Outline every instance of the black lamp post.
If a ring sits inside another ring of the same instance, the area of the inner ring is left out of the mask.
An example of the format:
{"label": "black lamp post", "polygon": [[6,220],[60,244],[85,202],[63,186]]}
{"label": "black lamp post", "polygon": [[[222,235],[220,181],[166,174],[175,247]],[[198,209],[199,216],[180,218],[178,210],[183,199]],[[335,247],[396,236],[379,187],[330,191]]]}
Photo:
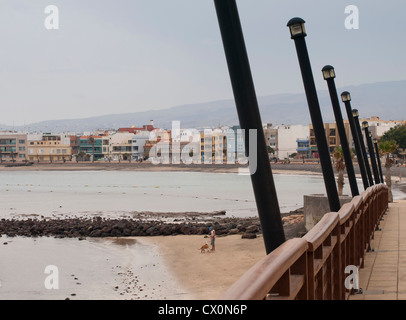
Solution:
{"label": "black lamp post", "polygon": [[360,143],[366,169],[370,186],[374,185],[374,181],[372,175],[371,168],[369,163],[365,145],[361,128],[359,121],[359,114],[357,109],[355,109],[352,111],[355,124],[356,125]]}
{"label": "black lamp post", "polygon": [[343,153],[348,177],[351,191],[353,197],[359,195],[359,192],[352,160],[351,153],[349,146],[342,115],[341,110],[339,104],[338,96],[334,79],[336,77],[334,68],[330,65],[326,65],[322,70],[323,76],[327,82],[331,100],[335,117]]}
{"label": "black lamp post", "polygon": [[[275,186],[267,152],[265,138],[252,76],[237,6],[235,0],[214,0],[218,20],[235,100],[241,129],[248,133],[251,128],[257,131],[257,155],[250,155],[250,158],[257,156],[257,168],[255,172],[251,172],[251,179],[262,229],[266,251],[269,253],[285,242],[285,236]],[[249,139],[245,138],[245,143],[246,153],[249,149]]]}
{"label": "black lamp post", "polygon": [[375,152],[372,143],[372,135],[369,131],[369,125],[367,121],[362,122],[362,127],[364,130],[365,134],[365,138],[367,142],[369,154],[375,182],[375,184],[379,184],[380,183],[380,179],[379,175],[375,158]]}
{"label": "black lamp post", "polygon": [[380,156],[379,152],[378,139],[374,138],[374,141],[373,139],[376,155],[377,161],[379,173],[380,175],[381,183],[384,183],[384,181],[382,169],[381,163]]}
{"label": "black lamp post", "polygon": [[349,92],[346,91],[341,94],[341,98],[345,106],[349,123],[357,156],[358,163],[363,183],[364,188],[365,190],[369,187],[369,183],[366,169],[363,155],[360,144],[359,139],[358,133],[353,116],[351,105],[351,96]]}
{"label": "black lamp post", "polygon": [[337,212],[340,208],[340,203],[332,165],[326,137],[316,89],[305,39],[306,35],[304,20],[296,17],[290,20],[287,25],[289,27],[291,36],[295,43],[297,53],[302,75],[303,82],[309,109],[314,131],[322,169],[328,199],[331,211]]}

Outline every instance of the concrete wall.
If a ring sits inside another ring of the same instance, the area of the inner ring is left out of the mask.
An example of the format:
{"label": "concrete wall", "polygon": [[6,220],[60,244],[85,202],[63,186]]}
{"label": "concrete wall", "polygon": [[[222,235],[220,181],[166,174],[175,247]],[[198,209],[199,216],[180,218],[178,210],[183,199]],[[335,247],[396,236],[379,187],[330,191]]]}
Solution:
{"label": "concrete wall", "polygon": [[[326,195],[318,194],[313,194],[309,195],[304,195],[304,213],[305,227],[308,232],[316,224],[320,221],[324,214],[331,212],[329,205],[328,199]],[[346,196],[340,196],[340,204],[342,205],[352,200],[352,197]]]}

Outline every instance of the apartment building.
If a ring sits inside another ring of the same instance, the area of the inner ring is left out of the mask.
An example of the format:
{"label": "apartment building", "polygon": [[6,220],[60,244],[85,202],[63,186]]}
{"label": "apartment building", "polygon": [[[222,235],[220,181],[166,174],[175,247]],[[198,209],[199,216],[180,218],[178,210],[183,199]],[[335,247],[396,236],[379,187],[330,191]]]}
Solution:
{"label": "apartment building", "polygon": [[289,158],[291,154],[297,153],[297,139],[307,137],[309,134],[309,126],[301,125],[279,125],[274,127],[277,131],[277,143],[276,156],[280,159],[285,159]]}
{"label": "apartment building", "polygon": [[72,149],[70,145],[65,138],[63,140],[60,135],[44,134],[38,135],[28,135],[28,160],[34,162],[46,162],[63,161],[67,161],[71,160],[72,153]]}
{"label": "apartment building", "polygon": [[227,153],[227,162],[229,163],[233,163],[238,162],[238,159],[241,158],[245,160],[245,145],[244,141],[243,132],[240,128],[240,126],[233,126],[231,127],[226,129],[225,131],[226,135]]}
{"label": "apartment building", "polygon": [[[328,147],[330,152],[332,153],[336,147],[341,146],[341,143],[338,130],[336,124],[337,123],[325,123],[324,126]],[[309,125],[309,134],[310,132],[309,140],[310,150],[313,157],[318,157],[318,152],[315,134],[314,132],[313,125]],[[349,123],[346,119],[344,122],[344,126],[348,142],[351,147],[352,145],[352,137]]]}
{"label": "apartment building", "polygon": [[115,161],[128,160],[132,160],[132,150],[134,133],[125,132],[118,132],[114,134],[109,137],[109,158]]}
{"label": "apartment building", "polygon": [[22,162],[27,160],[27,134],[20,133],[4,132],[0,132],[0,161],[3,162],[9,161],[16,162]]}
{"label": "apartment building", "polygon": [[362,128],[362,122],[367,121],[369,126],[369,130],[372,134],[373,139],[374,138],[378,138],[378,139],[383,136],[386,132],[398,125],[401,125],[406,124],[406,121],[402,120],[383,120],[381,119],[377,116],[372,116],[371,118],[359,119],[359,121]]}
{"label": "apartment building", "polygon": [[267,124],[264,128],[264,133],[265,137],[266,145],[270,147],[274,150],[274,153],[272,154],[276,155],[277,154],[278,146],[278,129],[272,127],[272,124]]}
{"label": "apartment building", "polygon": [[146,131],[140,131],[132,137],[132,160],[138,161],[144,159],[144,147],[146,143],[150,136],[150,132]]}

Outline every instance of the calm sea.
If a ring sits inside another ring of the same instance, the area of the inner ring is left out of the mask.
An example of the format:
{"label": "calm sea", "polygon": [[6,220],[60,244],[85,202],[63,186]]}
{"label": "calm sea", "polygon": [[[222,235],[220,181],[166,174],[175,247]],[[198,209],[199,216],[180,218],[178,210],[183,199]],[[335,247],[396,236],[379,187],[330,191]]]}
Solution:
{"label": "calm sea", "polygon": [[[230,173],[156,172],[106,171],[36,171],[6,172],[2,171],[0,175],[0,216],[5,217],[34,214],[48,216],[71,215],[100,215],[112,217],[127,216],[132,212],[150,211],[155,212],[209,212],[221,210],[226,210],[227,216],[243,217],[257,216],[257,211],[249,175],[242,175]],[[303,205],[303,195],[325,193],[325,189],[322,176],[312,175],[275,174],[274,178],[281,212],[288,212]],[[350,194],[347,180],[343,194]]]}

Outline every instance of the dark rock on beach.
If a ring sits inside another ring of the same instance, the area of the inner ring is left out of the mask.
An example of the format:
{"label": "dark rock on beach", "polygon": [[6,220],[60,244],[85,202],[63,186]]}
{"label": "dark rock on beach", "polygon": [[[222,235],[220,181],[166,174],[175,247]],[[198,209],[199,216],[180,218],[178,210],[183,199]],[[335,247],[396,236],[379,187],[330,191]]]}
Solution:
{"label": "dark rock on beach", "polygon": [[[82,241],[87,237],[97,238],[102,237],[156,236],[168,236],[181,234],[186,235],[207,235],[209,232],[209,227],[214,226],[217,236],[223,236],[231,234],[241,234],[245,238],[252,238],[262,232],[259,219],[255,217],[246,218],[224,217],[211,217],[211,219],[200,220],[196,219],[191,220],[186,218],[175,221],[170,221],[163,219],[143,219],[139,218],[135,219],[114,219],[97,216],[89,218],[66,218],[62,219],[50,218],[6,219],[0,219],[0,233],[9,237],[20,236],[29,237],[77,238]],[[289,214],[283,214],[284,223],[289,230],[288,238],[297,236],[297,230],[301,229],[300,209],[290,213],[294,219],[289,219]]]}

